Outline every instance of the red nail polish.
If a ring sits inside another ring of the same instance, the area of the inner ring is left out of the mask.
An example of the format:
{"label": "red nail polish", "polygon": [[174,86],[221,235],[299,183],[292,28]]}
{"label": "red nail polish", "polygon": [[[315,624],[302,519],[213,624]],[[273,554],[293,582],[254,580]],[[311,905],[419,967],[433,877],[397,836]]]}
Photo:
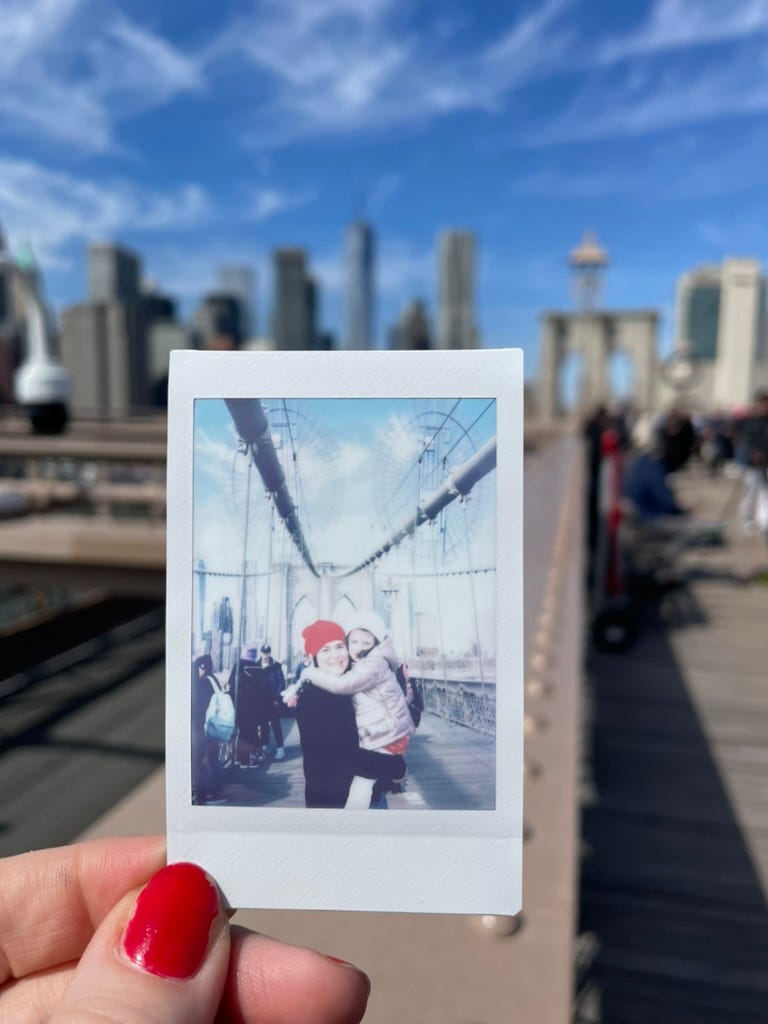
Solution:
{"label": "red nail polish", "polygon": [[204,959],[208,946],[210,928],[219,910],[219,898],[217,889],[198,866],[188,863],[176,863],[161,869],[149,882],[139,896],[134,913],[125,930],[123,945],[126,954],[135,964],[150,973],[164,977],[182,979],[194,975]]}

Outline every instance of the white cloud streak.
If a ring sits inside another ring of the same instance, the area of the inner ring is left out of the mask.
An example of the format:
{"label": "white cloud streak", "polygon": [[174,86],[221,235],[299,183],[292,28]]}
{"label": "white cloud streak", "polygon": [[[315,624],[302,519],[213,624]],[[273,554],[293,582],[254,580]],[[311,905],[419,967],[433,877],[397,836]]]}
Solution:
{"label": "white cloud streak", "polygon": [[314,190],[305,189],[295,193],[289,193],[284,190],[273,187],[260,187],[253,192],[248,203],[245,216],[248,220],[258,223],[265,221],[288,211],[305,207],[315,201],[317,194]]}
{"label": "white cloud streak", "polygon": [[567,45],[567,37],[554,28],[570,0],[549,0],[521,19],[493,44],[473,50],[439,48],[446,40],[431,39],[428,32],[417,37],[404,20],[409,8],[399,0],[376,0],[370,4],[351,0],[288,0],[280,3],[270,0],[249,16],[226,27],[207,53],[210,64],[240,56],[273,84],[275,101],[254,111],[250,138],[255,146],[272,146],[314,136],[384,129],[461,111],[498,109],[504,95],[554,70]]}
{"label": "white cloud streak", "polygon": [[768,58],[763,50],[758,51],[751,45],[744,45],[727,60],[722,59],[688,72],[679,67],[669,68],[639,85],[630,79],[607,88],[605,83],[589,87],[580,94],[563,113],[524,140],[530,147],[601,139],[642,136],[681,125],[706,123],[713,120],[758,114],[768,110]]}
{"label": "white cloud streak", "polygon": [[674,49],[690,48],[727,42],[752,36],[756,33],[768,31],[768,0],[728,0],[727,4],[720,0],[655,0],[646,19],[634,32],[608,40],[598,48],[598,59],[603,63],[611,63],[634,57],[651,55]]}
{"label": "white cloud streak", "polygon": [[0,158],[0,204],[4,226],[12,238],[28,237],[44,263],[54,268],[65,265],[65,248],[73,242],[100,236],[111,236],[123,230],[161,231],[193,228],[205,222],[211,211],[211,203],[205,191],[196,184],[182,185],[167,193],[141,187],[123,180],[95,181],[45,168],[35,162]]}
{"label": "white cloud streak", "polygon": [[195,57],[184,55],[169,42],[126,17],[116,13],[111,4],[84,0],[4,0],[0,25],[0,111],[5,132],[63,144],[88,152],[105,152],[115,147],[115,124],[120,118],[135,115],[167,102],[175,97],[204,89],[201,65]]}

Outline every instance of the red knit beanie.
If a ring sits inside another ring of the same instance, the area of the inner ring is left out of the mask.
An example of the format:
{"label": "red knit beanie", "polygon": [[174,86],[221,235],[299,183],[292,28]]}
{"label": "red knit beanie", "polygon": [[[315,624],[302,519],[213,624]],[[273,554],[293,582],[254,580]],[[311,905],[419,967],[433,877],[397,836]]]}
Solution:
{"label": "red knit beanie", "polygon": [[302,636],[304,640],[304,652],[308,655],[314,657],[323,646],[330,642],[339,640],[345,641],[345,633],[341,626],[334,622],[327,620],[317,620],[302,631]]}

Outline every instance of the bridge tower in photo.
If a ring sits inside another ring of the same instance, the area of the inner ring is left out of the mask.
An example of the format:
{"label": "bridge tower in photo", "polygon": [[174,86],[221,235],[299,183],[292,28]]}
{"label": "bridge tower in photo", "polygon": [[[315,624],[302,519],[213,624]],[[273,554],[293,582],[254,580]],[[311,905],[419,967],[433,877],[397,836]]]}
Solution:
{"label": "bridge tower in photo", "polygon": [[[537,412],[542,420],[549,421],[564,417],[569,411],[582,413],[598,404],[609,405],[613,399],[609,368],[611,357],[617,351],[627,355],[632,365],[632,385],[629,398],[639,411],[654,408],[657,373],[657,352],[658,314],[655,310],[605,310],[599,307],[605,270],[608,265],[608,255],[591,232],[586,232],[579,246],[572,250],[569,258],[577,307],[576,311],[547,311],[542,315]],[[578,382],[575,408],[567,411],[560,395],[560,377],[564,361],[574,352],[581,356],[581,371]]]}

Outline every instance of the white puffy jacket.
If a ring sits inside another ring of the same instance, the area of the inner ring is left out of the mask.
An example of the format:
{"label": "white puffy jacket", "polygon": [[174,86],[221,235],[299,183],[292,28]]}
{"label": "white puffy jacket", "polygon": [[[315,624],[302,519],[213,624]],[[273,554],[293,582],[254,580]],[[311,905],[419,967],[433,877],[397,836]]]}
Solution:
{"label": "white puffy jacket", "polygon": [[414,726],[407,704],[395,674],[395,670],[400,662],[395,652],[390,638],[387,636],[362,660],[354,664],[350,670],[341,676],[328,673],[310,665],[302,674],[302,678],[331,693],[353,696],[360,747],[370,750],[377,750],[414,733]]}

